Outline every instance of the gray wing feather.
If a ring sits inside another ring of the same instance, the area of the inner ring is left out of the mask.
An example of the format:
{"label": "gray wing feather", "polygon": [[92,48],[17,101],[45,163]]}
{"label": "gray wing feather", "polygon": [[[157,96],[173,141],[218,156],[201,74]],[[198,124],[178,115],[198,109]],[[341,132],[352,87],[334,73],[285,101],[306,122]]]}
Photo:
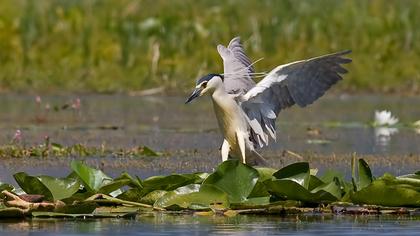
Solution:
{"label": "gray wing feather", "polygon": [[[340,66],[341,64],[350,63],[351,59],[341,57],[352,51],[345,51],[319,57],[287,64],[279,66],[273,70],[253,88],[248,91],[243,97],[241,106],[248,117],[249,121],[255,120],[258,122],[249,122],[252,130],[253,140],[256,145],[262,146],[268,144],[268,134],[275,140],[275,121],[276,117],[281,110],[296,104],[302,107],[311,104],[319,98],[333,85],[342,79],[341,74],[347,73],[347,70]],[[257,127],[259,122],[260,127]]]}
{"label": "gray wing feather", "polygon": [[222,45],[218,45],[217,48],[218,51],[223,60],[224,68],[224,83],[226,91],[231,94],[244,94],[253,87],[255,86],[255,83],[251,76],[254,71],[254,69],[250,60],[245,53],[244,49],[240,41],[240,37],[234,37],[230,42],[227,48]]}

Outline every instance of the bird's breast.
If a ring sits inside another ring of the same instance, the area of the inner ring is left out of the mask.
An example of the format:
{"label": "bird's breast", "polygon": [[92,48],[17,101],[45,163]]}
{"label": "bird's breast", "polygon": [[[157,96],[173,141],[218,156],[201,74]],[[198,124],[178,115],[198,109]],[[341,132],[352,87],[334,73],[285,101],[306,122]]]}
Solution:
{"label": "bird's breast", "polygon": [[245,118],[240,106],[236,102],[232,97],[226,94],[226,96],[213,96],[213,103],[215,112],[219,125],[219,127],[224,137],[229,143],[232,146],[236,146],[237,142],[236,137],[236,132],[241,131],[247,131],[247,123],[245,122]]}

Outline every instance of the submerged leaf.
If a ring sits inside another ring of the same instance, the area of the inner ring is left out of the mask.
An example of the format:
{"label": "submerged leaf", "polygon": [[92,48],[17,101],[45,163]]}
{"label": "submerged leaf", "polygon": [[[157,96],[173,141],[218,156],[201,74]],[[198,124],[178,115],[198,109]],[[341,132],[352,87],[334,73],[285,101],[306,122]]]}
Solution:
{"label": "submerged leaf", "polygon": [[257,170],[247,165],[241,163],[237,160],[228,160],[219,165],[216,171],[208,176],[203,182],[202,186],[210,185],[215,186],[228,194],[230,203],[239,202],[245,201],[252,191],[258,180],[259,174]]}

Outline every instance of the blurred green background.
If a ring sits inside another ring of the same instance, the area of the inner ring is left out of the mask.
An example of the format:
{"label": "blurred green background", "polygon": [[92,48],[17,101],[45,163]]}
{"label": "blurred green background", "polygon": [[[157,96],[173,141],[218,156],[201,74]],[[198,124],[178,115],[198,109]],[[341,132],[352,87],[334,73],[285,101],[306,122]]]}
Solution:
{"label": "blurred green background", "polygon": [[390,92],[420,94],[420,0],[407,0],[337,1],[333,0],[303,1],[275,1],[261,0],[255,1],[233,0],[222,1],[206,0],[139,0],[2,0],[0,4],[0,91],[25,92],[130,92],[162,86],[170,93],[179,93],[190,89],[198,76],[212,72],[222,72],[222,64],[215,47],[219,43],[227,44],[233,36],[241,36],[249,56],[254,60],[264,57],[255,67],[260,71],[266,71],[280,64],[346,49],[353,49],[353,63],[348,66],[350,72],[338,86],[338,91],[363,92]]}

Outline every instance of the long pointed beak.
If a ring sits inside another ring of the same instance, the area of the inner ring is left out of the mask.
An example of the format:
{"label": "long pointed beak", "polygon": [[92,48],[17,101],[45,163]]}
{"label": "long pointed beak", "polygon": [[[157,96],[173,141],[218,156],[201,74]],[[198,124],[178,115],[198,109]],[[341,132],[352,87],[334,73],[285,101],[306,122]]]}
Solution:
{"label": "long pointed beak", "polygon": [[202,90],[201,88],[196,88],[190,96],[186,101],[185,104],[188,104],[189,103],[196,98],[199,97]]}

